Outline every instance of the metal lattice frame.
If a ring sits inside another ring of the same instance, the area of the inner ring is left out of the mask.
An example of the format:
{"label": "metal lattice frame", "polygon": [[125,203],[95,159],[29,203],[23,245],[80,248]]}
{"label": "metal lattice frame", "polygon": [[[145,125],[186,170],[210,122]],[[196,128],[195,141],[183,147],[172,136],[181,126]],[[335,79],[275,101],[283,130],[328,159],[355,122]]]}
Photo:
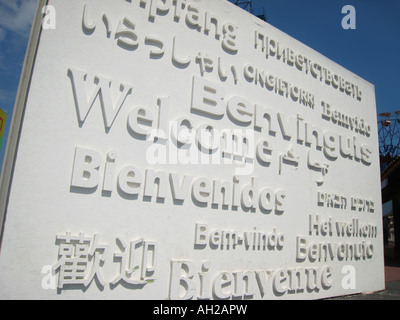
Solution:
{"label": "metal lattice frame", "polygon": [[248,12],[253,13],[253,1],[251,0],[236,0],[234,4],[240,7],[245,10],[250,11]]}
{"label": "metal lattice frame", "polygon": [[256,16],[262,20],[267,21],[266,17],[265,10],[264,8],[254,8],[253,5],[253,1],[251,0],[236,0],[234,3],[234,4],[243,9],[247,11]]}
{"label": "metal lattice frame", "polygon": [[396,111],[395,113],[386,112],[379,114],[378,124],[379,144],[379,149],[381,157],[385,158],[387,162],[400,155],[400,111]]}

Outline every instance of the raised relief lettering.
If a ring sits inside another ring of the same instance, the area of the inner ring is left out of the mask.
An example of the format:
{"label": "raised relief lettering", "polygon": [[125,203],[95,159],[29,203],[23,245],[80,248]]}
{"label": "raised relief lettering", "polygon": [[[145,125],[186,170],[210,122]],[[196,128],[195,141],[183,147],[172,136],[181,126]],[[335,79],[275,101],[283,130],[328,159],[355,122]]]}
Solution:
{"label": "raised relief lettering", "polygon": [[[87,73],[76,69],[68,68],[68,75],[71,81],[79,125],[83,125],[89,113],[98,98],[102,110],[105,128],[107,131],[111,128],[115,120],[118,113],[122,107],[128,95],[132,93],[133,87],[125,85],[121,83],[117,84],[111,80],[97,75],[90,75]],[[89,85],[94,88],[92,92],[88,94],[85,88]],[[114,93],[117,91],[118,98],[113,100],[112,88]]]}
{"label": "raised relief lettering", "polygon": [[[57,235],[56,242],[59,247],[58,260],[56,264],[51,268],[55,273],[58,290],[73,289],[80,289],[85,290],[95,281],[102,291],[107,283],[112,290],[121,283],[136,288],[140,288],[155,281],[157,277],[155,271],[157,251],[157,243],[153,241],[147,241],[142,238],[128,242],[121,238],[117,237],[116,242],[118,248],[113,247],[101,240],[99,235],[94,235],[93,238],[82,233],[78,235],[73,235],[68,232],[64,234]],[[107,273],[105,266],[112,263],[120,263],[120,270],[118,276],[113,279],[111,274]],[[114,251],[114,260],[112,261],[107,259],[107,254],[110,250]]]}
{"label": "raised relief lettering", "polygon": [[299,52],[294,50],[288,46],[268,36],[259,30],[255,30],[254,35],[254,50],[264,55],[266,59],[274,59],[286,64],[291,67],[295,67],[296,70],[310,76],[324,84],[330,86],[359,101],[361,101],[362,93],[358,86],[329,69],[325,66],[316,61],[312,61],[311,58]]}

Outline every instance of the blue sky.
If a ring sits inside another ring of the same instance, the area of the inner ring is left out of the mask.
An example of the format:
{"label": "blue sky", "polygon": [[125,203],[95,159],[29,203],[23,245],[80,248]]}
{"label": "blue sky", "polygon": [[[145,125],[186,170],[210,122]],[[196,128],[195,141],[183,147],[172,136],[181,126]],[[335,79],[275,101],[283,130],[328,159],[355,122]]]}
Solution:
{"label": "blue sky", "polygon": [[[254,8],[264,8],[269,23],[312,48],[375,85],[378,114],[387,111],[392,112],[400,110],[400,83],[398,75],[400,74],[400,0],[260,0],[253,0]],[[36,0],[0,0],[0,106],[8,115],[7,123],[3,139],[3,145],[0,151],[0,166],[2,164],[14,102],[36,4]],[[356,29],[343,30],[341,23],[344,16],[341,12],[344,5],[353,5],[356,10]]]}

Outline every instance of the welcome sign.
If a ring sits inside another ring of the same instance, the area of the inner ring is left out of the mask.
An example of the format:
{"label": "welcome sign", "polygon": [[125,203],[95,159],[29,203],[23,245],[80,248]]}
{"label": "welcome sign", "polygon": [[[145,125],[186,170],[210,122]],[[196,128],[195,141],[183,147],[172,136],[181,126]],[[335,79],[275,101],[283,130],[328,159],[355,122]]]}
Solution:
{"label": "welcome sign", "polygon": [[[50,0],[40,2],[24,72],[28,80],[16,107],[21,110],[20,135],[8,157],[15,166],[2,180],[3,218],[4,230],[0,258],[1,298],[190,299],[312,299],[384,289],[379,163],[374,86],[268,24],[224,0],[98,0],[72,1]],[[56,28],[44,29],[40,22],[46,19],[46,12],[57,13]]]}

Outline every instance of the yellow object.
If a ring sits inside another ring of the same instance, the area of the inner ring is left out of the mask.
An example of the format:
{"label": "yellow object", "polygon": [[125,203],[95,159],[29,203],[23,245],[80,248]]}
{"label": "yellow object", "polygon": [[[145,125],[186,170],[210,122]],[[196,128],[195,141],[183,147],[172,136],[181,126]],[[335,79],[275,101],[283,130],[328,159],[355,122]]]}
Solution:
{"label": "yellow object", "polygon": [[6,114],[3,110],[0,109],[0,149],[1,147],[3,134],[5,126],[6,120],[7,115]]}

